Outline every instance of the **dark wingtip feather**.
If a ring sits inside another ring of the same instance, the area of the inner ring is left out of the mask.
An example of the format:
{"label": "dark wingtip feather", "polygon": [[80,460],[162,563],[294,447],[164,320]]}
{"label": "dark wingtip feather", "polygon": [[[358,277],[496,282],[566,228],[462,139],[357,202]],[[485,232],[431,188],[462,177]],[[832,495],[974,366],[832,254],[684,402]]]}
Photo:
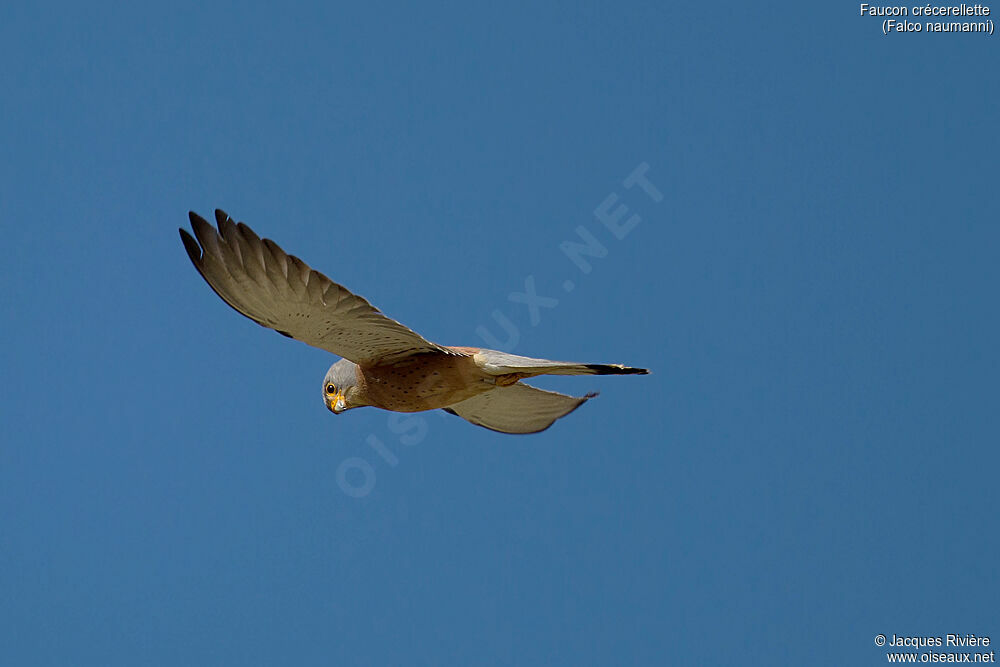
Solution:
{"label": "dark wingtip feather", "polygon": [[200,223],[203,224],[208,224],[206,220],[197,213],[193,211],[189,211],[189,219],[192,225],[196,225]]}
{"label": "dark wingtip feather", "polygon": [[222,226],[229,218],[227,213],[221,209],[216,209],[214,211],[218,227],[219,227],[220,231],[222,230]]}
{"label": "dark wingtip feather", "polygon": [[214,228],[208,222],[208,221],[196,213],[191,210],[189,217],[195,237],[202,243],[207,239],[215,235]]}
{"label": "dark wingtip feather", "polygon": [[[183,243],[191,261],[197,266],[202,257],[202,251],[200,246],[193,236],[186,230],[182,228],[179,228],[179,232]],[[191,213],[192,217],[197,214]]]}

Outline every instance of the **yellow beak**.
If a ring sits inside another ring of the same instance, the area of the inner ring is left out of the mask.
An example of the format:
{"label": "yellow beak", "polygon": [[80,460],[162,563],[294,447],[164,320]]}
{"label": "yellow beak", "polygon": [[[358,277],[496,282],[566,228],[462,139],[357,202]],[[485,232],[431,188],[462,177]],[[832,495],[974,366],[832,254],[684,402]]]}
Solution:
{"label": "yellow beak", "polygon": [[346,410],[346,400],[343,392],[341,391],[333,395],[329,399],[329,406],[332,411],[337,414]]}

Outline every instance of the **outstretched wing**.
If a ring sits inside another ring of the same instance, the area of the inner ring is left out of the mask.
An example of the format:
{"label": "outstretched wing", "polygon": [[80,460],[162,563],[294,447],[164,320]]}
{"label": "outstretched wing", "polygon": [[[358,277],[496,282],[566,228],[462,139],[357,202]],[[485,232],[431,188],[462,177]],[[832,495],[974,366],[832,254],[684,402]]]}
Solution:
{"label": "outstretched wing", "polygon": [[384,315],[366,300],[335,283],[294,256],[287,254],[270,239],[261,239],[245,224],[235,222],[221,210],[215,210],[218,232],[203,218],[192,212],[189,216],[195,236],[180,228],[181,238],[193,264],[216,293],[228,304],[245,316],[284,335],[328,351],[362,365],[385,363],[413,354],[432,352],[453,355],[461,354],[430,342],[408,328]]}
{"label": "outstretched wing", "polygon": [[448,413],[458,416],[474,424],[499,432],[515,434],[524,434],[540,432],[548,428],[558,419],[570,413],[597,394],[592,393],[582,397],[575,397],[539,389],[519,382],[508,386],[496,388],[443,409]]}

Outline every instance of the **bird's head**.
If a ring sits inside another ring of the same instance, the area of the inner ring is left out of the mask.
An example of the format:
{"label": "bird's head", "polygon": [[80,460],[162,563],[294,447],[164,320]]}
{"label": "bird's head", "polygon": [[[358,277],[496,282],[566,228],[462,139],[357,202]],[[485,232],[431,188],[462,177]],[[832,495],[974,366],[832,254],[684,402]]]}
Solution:
{"label": "bird's head", "polygon": [[328,409],[337,414],[349,409],[366,405],[359,400],[357,382],[357,364],[346,359],[341,359],[330,367],[323,382],[323,395],[324,403]]}

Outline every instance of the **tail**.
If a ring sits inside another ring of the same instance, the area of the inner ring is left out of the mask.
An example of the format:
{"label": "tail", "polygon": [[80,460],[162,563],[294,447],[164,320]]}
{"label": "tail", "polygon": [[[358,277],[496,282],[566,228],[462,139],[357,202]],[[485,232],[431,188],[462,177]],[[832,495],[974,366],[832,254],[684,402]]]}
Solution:
{"label": "tail", "polygon": [[637,374],[641,375],[650,374],[647,369],[634,367],[630,367],[619,364],[572,364],[556,366],[554,370],[548,372],[547,374],[580,375],[592,374],[597,375],[630,375]]}
{"label": "tail", "polygon": [[618,364],[586,364],[574,362],[565,362],[519,356],[492,350],[482,349],[475,353],[474,357],[477,364],[490,375],[522,374],[527,377],[541,375],[620,375],[649,374],[648,369],[631,367]]}

